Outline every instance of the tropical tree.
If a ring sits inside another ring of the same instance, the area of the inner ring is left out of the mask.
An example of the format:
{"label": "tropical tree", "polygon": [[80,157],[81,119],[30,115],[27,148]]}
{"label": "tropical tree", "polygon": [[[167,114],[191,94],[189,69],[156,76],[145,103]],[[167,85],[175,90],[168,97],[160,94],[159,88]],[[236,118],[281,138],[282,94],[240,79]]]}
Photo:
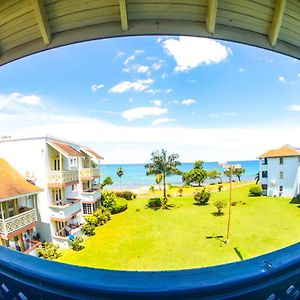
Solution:
{"label": "tropical tree", "polygon": [[232,178],[233,173],[231,169],[225,169],[227,170],[223,170],[225,171],[223,172],[226,177],[228,177],[228,179],[229,181],[231,176]]}
{"label": "tropical tree", "polygon": [[245,173],[245,169],[241,167],[242,168],[237,168],[233,169],[233,174],[237,177],[239,182],[241,181],[241,176]]}
{"label": "tropical tree", "polygon": [[102,189],[107,185],[112,185],[113,183],[113,182],[112,178],[108,176],[109,177],[106,177],[102,183],[100,185],[100,189]]}
{"label": "tropical tree", "polygon": [[124,174],[123,168],[121,167],[118,168],[116,173],[120,180],[120,190],[121,188],[121,178]]}
{"label": "tropical tree", "polygon": [[255,177],[256,183],[255,181],[256,186],[260,180],[260,172],[257,172],[256,176]]}
{"label": "tropical tree", "polygon": [[182,175],[182,180],[185,184],[190,185],[195,185],[201,186],[202,183],[206,180],[207,176],[207,171],[203,169],[203,164],[204,162],[200,160],[199,160],[194,163],[194,168],[187,172],[184,172]]}
{"label": "tropical tree", "polygon": [[178,161],[179,156],[180,155],[176,154],[167,155],[167,151],[163,149],[162,149],[159,151],[152,152],[151,157],[151,163],[145,165],[146,170],[147,168],[146,174],[147,176],[152,175],[156,175],[161,174],[162,178],[163,186],[163,199],[162,208],[167,208],[167,201],[168,201],[166,193],[166,177],[170,175],[181,175],[181,171],[177,168],[182,164]]}
{"label": "tropical tree", "polygon": [[216,168],[215,168],[211,169],[211,170],[207,172],[207,177],[213,180],[219,179],[220,182],[222,182],[221,175],[223,173],[219,172]]}
{"label": "tropical tree", "polygon": [[160,186],[162,179],[162,174],[160,173],[156,175],[156,179],[155,180],[157,185],[159,185],[159,189],[161,190],[161,186]]}

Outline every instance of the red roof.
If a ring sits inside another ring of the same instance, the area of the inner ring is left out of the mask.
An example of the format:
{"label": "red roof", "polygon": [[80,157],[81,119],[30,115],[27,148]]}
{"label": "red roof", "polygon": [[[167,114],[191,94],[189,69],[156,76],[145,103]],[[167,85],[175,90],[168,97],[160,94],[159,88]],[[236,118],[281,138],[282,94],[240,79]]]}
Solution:
{"label": "red roof", "polygon": [[29,182],[19,173],[7,162],[3,159],[0,159],[0,199],[5,198],[11,198],[40,192],[42,189]]}
{"label": "red roof", "polygon": [[49,141],[48,144],[64,155],[67,156],[81,157],[83,156],[81,152],[77,151],[76,149],[71,146],[67,144],[55,141]]}
{"label": "red roof", "polygon": [[103,157],[94,151],[90,148],[81,148],[82,151],[86,154],[97,160],[105,159]]}

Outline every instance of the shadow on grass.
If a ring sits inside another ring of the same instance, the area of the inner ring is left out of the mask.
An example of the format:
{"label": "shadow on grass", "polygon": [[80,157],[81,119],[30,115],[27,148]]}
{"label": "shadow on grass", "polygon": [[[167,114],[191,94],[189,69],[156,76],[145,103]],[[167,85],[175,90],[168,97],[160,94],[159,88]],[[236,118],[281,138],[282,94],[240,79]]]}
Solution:
{"label": "shadow on grass", "polygon": [[300,199],[299,199],[295,197],[291,199],[293,200],[290,201],[290,204],[298,204],[298,208],[300,204]]}
{"label": "shadow on grass", "polygon": [[174,204],[167,204],[167,206],[166,207],[158,206],[150,206],[147,204],[146,206],[145,204],[145,209],[150,209],[156,211],[161,209],[162,210],[169,210],[173,208],[176,208],[176,205]]}
{"label": "shadow on grass", "polygon": [[206,239],[215,239],[225,244],[226,244],[226,240],[225,240],[223,235],[218,235],[216,236],[206,236]]}
{"label": "shadow on grass", "polygon": [[207,206],[208,204],[209,203],[201,204],[197,202],[194,202],[193,205],[198,206]]}
{"label": "shadow on grass", "polygon": [[212,215],[218,217],[219,216],[223,216],[224,214],[224,212],[215,212],[211,213]]}
{"label": "shadow on grass", "polygon": [[234,250],[236,254],[237,254],[241,261],[244,260],[244,259],[241,252],[240,251],[236,246],[234,249]]}

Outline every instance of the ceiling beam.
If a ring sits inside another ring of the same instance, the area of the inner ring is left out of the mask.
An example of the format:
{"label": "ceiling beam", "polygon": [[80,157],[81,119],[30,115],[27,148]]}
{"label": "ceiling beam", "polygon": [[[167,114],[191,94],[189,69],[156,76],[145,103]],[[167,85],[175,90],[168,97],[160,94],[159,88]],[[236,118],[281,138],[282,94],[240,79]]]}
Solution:
{"label": "ceiling beam", "polygon": [[121,27],[123,31],[127,31],[128,29],[128,22],[127,11],[126,0],[119,0],[120,12],[121,23]]}
{"label": "ceiling beam", "polygon": [[213,34],[215,30],[216,18],[217,12],[218,0],[208,0],[207,5],[207,10],[206,27],[208,32],[212,34]]}
{"label": "ceiling beam", "polygon": [[275,46],[277,42],[279,36],[281,25],[282,25],[283,17],[286,5],[287,0],[276,0],[274,9],[274,13],[273,17],[272,24],[269,31],[269,41],[272,46]]}
{"label": "ceiling beam", "polygon": [[39,27],[43,40],[45,45],[49,45],[51,41],[51,32],[49,24],[45,7],[43,0],[32,0],[34,10]]}

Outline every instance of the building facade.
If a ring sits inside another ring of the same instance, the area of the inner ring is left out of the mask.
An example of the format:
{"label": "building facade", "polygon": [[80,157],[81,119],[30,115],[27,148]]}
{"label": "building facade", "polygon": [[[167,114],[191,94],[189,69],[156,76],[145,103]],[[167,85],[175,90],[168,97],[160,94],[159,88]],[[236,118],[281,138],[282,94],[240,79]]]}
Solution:
{"label": "building facade", "polygon": [[260,163],[259,165],[260,179],[263,195],[270,196],[276,196],[293,197],[299,194],[300,190],[300,149],[293,147],[289,145],[286,145],[278,149],[273,149],[266,152],[259,156]]}
{"label": "building facade", "polygon": [[38,222],[37,213],[37,203],[38,193],[42,192],[42,189],[29,182],[11,166],[8,162],[3,159],[0,159],[0,245],[31,254],[36,251],[36,249],[41,243],[39,242],[36,227]]}
{"label": "building facade", "polygon": [[81,235],[81,228],[84,222],[83,216],[92,214],[99,205],[101,194],[99,187],[100,170],[99,169],[100,160],[103,158],[91,149],[71,142],[52,137],[37,137],[35,138],[29,138],[17,139],[7,138],[0,140],[0,158],[4,158],[19,172],[27,179],[43,189],[39,194],[37,201],[37,221],[36,228],[42,240],[51,241],[63,247],[68,247],[70,238],[76,237]]}

